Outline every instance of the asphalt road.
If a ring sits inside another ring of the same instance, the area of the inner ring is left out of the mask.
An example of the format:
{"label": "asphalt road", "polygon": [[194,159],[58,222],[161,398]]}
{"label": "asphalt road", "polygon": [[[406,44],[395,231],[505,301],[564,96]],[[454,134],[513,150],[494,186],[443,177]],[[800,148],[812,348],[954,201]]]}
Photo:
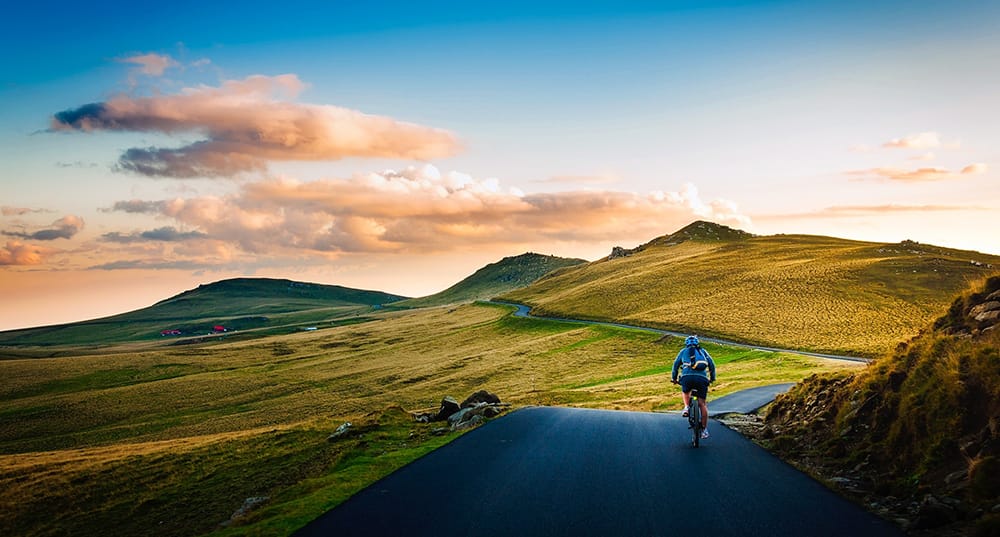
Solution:
{"label": "asphalt road", "polygon": [[[508,302],[490,301],[494,303],[517,307],[514,317],[529,317],[537,319],[581,324],[602,325],[638,330],[664,335],[668,335],[683,338],[690,334],[667,330],[626,324],[596,321],[549,317],[534,316],[530,314],[531,308],[526,305]],[[700,340],[728,346],[733,346],[775,352],[780,352],[832,359],[869,363],[870,359],[854,356],[830,354],[745,344],[738,342],[715,338],[698,336]]]}
{"label": "asphalt road", "polygon": [[772,536],[902,536],[894,526],[862,510],[739,435],[714,422],[709,426],[712,437],[693,449],[685,418],[671,414],[535,407],[522,409],[492,421],[388,476],[306,526],[296,536],[462,536],[467,535],[512,536],[592,536],[749,535]]}
{"label": "asphalt road", "polygon": [[717,399],[712,399],[711,389],[707,400],[710,417],[715,417],[730,413],[748,414],[754,412],[774,400],[777,395],[786,392],[796,384],[793,383],[782,383],[746,389],[726,395]]}

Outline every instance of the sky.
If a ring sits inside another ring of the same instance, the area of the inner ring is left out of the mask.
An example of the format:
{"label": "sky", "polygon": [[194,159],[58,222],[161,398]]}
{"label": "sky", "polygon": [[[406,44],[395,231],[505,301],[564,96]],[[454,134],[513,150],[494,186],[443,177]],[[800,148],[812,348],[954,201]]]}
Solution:
{"label": "sky", "polygon": [[1000,247],[1000,2],[877,1],[505,2],[149,2],[37,2],[6,7],[0,38],[0,330],[85,320],[141,308],[201,284],[236,277],[284,278],[418,296],[440,292],[488,263],[529,251],[595,261],[616,246],[633,247],[702,219],[760,234],[803,233],[882,242],[909,240],[998,255]]}

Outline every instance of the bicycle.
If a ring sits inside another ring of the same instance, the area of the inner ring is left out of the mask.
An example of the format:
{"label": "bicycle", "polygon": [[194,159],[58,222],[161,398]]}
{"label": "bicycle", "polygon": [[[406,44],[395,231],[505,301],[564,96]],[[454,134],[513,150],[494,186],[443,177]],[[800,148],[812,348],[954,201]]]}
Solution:
{"label": "bicycle", "polygon": [[696,448],[699,447],[701,437],[703,429],[699,397],[692,390],[688,415],[689,428],[692,430],[693,437],[692,442],[692,446]]}
{"label": "bicycle", "polygon": [[[702,433],[704,429],[702,425],[700,399],[693,389],[691,395],[687,420],[688,418],[689,427],[692,431],[692,446],[696,448],[699,447]],[[671,381],[675,384],[681,384],[677,381]]]}

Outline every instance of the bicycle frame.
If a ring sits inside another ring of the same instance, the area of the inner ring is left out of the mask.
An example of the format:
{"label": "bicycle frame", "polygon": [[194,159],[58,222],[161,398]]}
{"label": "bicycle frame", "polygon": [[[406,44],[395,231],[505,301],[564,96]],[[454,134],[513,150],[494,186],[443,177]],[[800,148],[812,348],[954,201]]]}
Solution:
{"label": "bicycle frame", "polygon": [[692,389],[688,414],[689,427],[692,431],[692,444],[695,448],[699,447],[701,436],[703,430],[702,423],[700,403],[700,399]]}

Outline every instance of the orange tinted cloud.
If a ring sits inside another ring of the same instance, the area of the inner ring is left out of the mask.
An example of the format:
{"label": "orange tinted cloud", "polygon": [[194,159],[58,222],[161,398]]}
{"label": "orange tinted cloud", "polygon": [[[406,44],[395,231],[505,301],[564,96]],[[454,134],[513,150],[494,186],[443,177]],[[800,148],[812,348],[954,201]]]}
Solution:
{"label": "orange tinted cloud", "polygon": [[215,240],[238,245],[245,252],[283,253],[308,252],[325,255],[343,252],[372,252],[414,253],[451,251],[488,246],[540,244],[555,241],[639,241],[663,234],[700,217],[745,227],[750,222],[733,203],[723,200],[703,201],[691,184],[676,192],[637,193],[609,191],[582,191],[526,195],[514,189],[502,189],[497,180],[477,179],[458,173],[442,174],[432,166],[397,171],[356,175],[348,179],[303,182],[287,179],[270,179],[242,185],[237,193],[223,197],[206,197],[147,202],[130,201],[115,205],[121,210],[141,210],[172,219]]}
{"label": "orange tinted cloud", "polygon": [[984,163],[973,163],[963,168],[961,171],[962,174],[980,174],[984,173],[988,170],[988,166]]}
{"label": "orange tinted cloud", "polygon": [[334,106],[296,103],[291,100],[306,86],[294,75],[267,76],[255,75],[242,80],[228,81],[217,87],[187,88],[179,94],[140,98],[120,95],[102,103],[94,103],[57,113],[52,119],[52,129],[66,131],[123,131],[203,134],[205,139],[177,148],[137,147],[127,150],[119,159],[118,168],[148,176],[169,177],[217,177],[264,170],[270,160],[333,160],[349,157],[371,157],[425,160],[449,156],[457,152],[460,147],[455,136],[448,132]]}
{"label": "orange tinted cloud", "polygon": [[964,167],[961,171],[957,173],[942,167],[924,167],[911,170],[889,167],[884,167],[846,172],[850,175],[865,177],[875,176],[902,182],[917,182],[936,181],[956,178],[960,175],[981,174],[989,169],[985,163],[975,163]]}
{"label": "orange tinted cloud", "polygon": [[149,54],[135,55],[118,60],[123,63],[133,64],[138,66],[138,71],[144,74],[152,76],[162,76],[166,69],[180,65],[168,55],[162,55],[154,53],[147,53]]}
{"label": "orange tinted cloud", "polygon": [[0,209],[0,215],[5,216],[21,216],[32,213],[41,213],[52,212],[46,209],[5,206],[1,206]]}
{"label": "orange tinted cloud", "polygon": [[916,149],[926,149],[939,147],[941,144],[938,132],[921,132],[923,133],[914,134],[901,138],[896,138],[884,143],[882,147],[893,148]]}
{"label": "orange tinted cloud", "polygon": [[866,205],[832,206],[809,212],[765,215],[756,215],[754,219],[765,220],[795,220],[815,218],[844,218],[879,215],[894,213],[924,213],[958,211],[989,211],[989,207],[966,205],[937,205],[933,204],[919,205],[888,203],[877,205]]}
{"label": "orange tinted cloud", "polygon": [[16,240],[6,241],[5,246],[0,246],[0,266],[25,265],[37,265],[41,264],[46,256],[55,252],[55,250],[41,246],[29,244]]}

